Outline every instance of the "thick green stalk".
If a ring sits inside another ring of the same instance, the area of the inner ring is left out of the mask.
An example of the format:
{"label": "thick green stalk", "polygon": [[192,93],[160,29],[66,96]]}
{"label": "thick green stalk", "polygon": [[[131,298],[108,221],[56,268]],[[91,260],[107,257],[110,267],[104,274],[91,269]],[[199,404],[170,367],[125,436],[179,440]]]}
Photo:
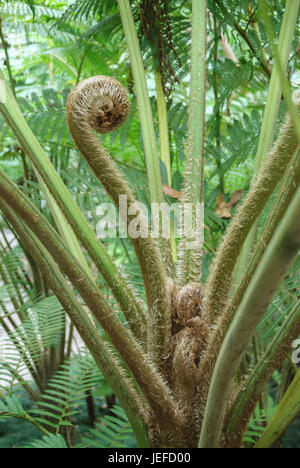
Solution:
{"label": "thick green stalk", "polygon": [[[278,61],[276,60],[272,70],[267,99],[265,107],[258,146],[255,159],[254,173],[252,177],[256,177],[265,158],[271,147],[274,136],[279,107],[282,95],[282,85]],[[292,42],[294,35],[299,8],[300,0],[287,0],[278,42],[278,51],[283,70],[285,71],[287,67]],[[237,285],[242,277],[254,244],[256,239],[257,231],[257,224],[255,224],[250,233],[241,252],[234,276]]]}
{"label": "thick green stalk", "polygon": [[[120,305],[125,315],[130,314],[129,321],[132,325],[137,324],[136,332],[143,337],[144,323],[144,314],[143,309],[135,297],[128,284],[118,270],[107,253],[105,248],[97,238],[93,230],[88,224],[82,212],[78,207],[36,139],[24,118],[9,88],[6,83],[6,98],[4,103],[0,103],[0,110],[7,122],[14,132],[20,144],[40,175],[44,182],[65,216],[67,221],[71,226],[76,236],[82,243],[97,266]],[[0,70],[0,78],[4,80],[3,75]],[[140,327],[142,333],[137,332]]]}
{"label": "thick green stalk", "polygon": [[[188,138],[186,152],[186,164],[184,186],[183,205],[191,203],[196,210],[196,205],[203,201],[204,146],[205,138],[205,107],[206,85],[206,7],[207,9],[206,0],[193,0],[192,5],[192,28],[191,61],[190,96],[189,109]],[[178,271],[180,283],[183,285],[191,281],[200,282],[201,278],[201,261],[202,249],[201,240],[203,235],[201,226],[199,226],[194,239],[188,239],[185,233],[183,238],[179,247],[179,264]],[[196,248],[190,249],[187,244],[192,240],[199,244]]]}
{"label": "thick green stalk", "polygon": [[285,431],[300,412],[300,368],[298,371],[294,379],[285,394],[271,419],[261,437],[254,448],[272,448],[272,446],[276,441]]}
{"label": "thick green stalk", "polygon": [[281,282],[286,272],[298,254],[300,246],[300,220],[299,216],[300,202],[300,189],[299,187],[281,223],[268,247],[254,276],[225,338],[216,363],[210,387],[199,443],[200,448],[219,447],[219,440],[223,425],[227,405],[237,369],[249,342],[254,333],[256,328],[267,308],[277,288]]}
{"label": "thick green stalk", "polygon": [[[213,20],[214,41],[213,56],[213,84],[214,98],[215,130],[216,148],[219,153],[221,149],[221,124],[222,120],[221,105],[221,100],[219,94],[220,91],[218,83],[219,77],[219,69],[218,56],[219,40],[221,32],[221,27],[217,24],[217,20],[215,17]],[[219,180],[219,190],[221,193],[225,193],[224,184],[224,171],[222,167],[222,161],[217,156],[215,159]]]}
{"label": "thick green stalk", "polygon": [[33,233],[21,222],[9,208],[7,204],[0,199],[0,207],[6,217],[14,227],[24,244],[30,251],[42,272],[49,282],[51,288],[63,306],[84,342],[94,357],[96,362],[104,374],[108,382],[112,387],[127,415],[135,433],[139,447],[146,447],[150,444],[147,439],[147,430],[145,426],[145,421],[147,424],[147,408],[143,408],[140,399],[122,367],[110,350],[105,342],[102,338],[91,320],[48,252]]}

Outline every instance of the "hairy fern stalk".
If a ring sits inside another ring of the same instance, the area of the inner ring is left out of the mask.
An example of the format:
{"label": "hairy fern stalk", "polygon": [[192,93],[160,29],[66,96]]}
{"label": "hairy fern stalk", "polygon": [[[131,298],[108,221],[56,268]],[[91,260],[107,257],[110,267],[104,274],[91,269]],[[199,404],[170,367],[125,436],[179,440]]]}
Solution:
{"label": "hairy fern stalk", "polygon": [[[266,360],[264,356],[256,362],[258,373],[250,376],[242,373],[242,364],[247,349],[276,292],[298,255],[300,244],[300,221],[299,102],[291,103],[295,112],[288,114],[277,139],[231,221],[213,260],[206,284],[201,283],[201,231],[196,232],[196,248],[189,251],[185,234],[179,246],[178,264],[172,260],[170,244],[162,236],[156,241],[149,235],[130,238],[141,272],[146,300],[142,300],[113,262],[73,202],[66,188],[24,120],[13,95],[7,87],[7,100],[0,103],[0,110],[14,132],[40,179],[41,187],[48,193],[52,214],[56,214],[58,232],[22,190],[0,170],[0,210],[31,255],[115,393],[133,430],[140,447],[241,447],[249,419],[272,373],[285,359],[290,345],[300,332],[300,318],[295,307],[283,322],[283,331],[274,337],[274,354],[277,359]],[[99,75],[82,81],[72,90],[67,103],[67,121],[69,129],[78,149],[117,208],[122,197],[126,197],[128,215],[123,221],[128,228],[135,216],[130,214],[130,207],[138,202],[126,179],[97,135],[113,131],[120,127],[129,116],[130,108],[126,89],[113,77]],[[205,144],[206,38],[207,8],[205,0],[192,0],[191,81],[183,203],[203,202]],[[152,114],[142,58],[129,0],[118,0],[119,11],[128,47],[141,125],[151,201],[160,202],[164,200]],[[265,245],[254,244],[254,260],[239,278],[238,290],[233,285],[234,272],[247,237],[277,190],[278,194],[262,237]],[[73,398],[64,386],[65,366],[59,374],[54,375],[35,414],[44,416],[55,400],[50,390],[61,384],[66,397]],[[82,259],[76,253],[81,244],[106,283],[113,300],[109,301]],[[69,407],[63,399],[62,409],[57,415],[59,428],[54,436],[46,431],[41,445],[65,446],[59,431]],[[39,424],[20,408],[16,407],[16,413],[33,423]],[[66,229],[70,229],[76,240],[75,247],[67,242]],[[140,215],[140,224],[149,233],[147,217]],[[90,385],[80,385],[81,391],[90,391]],[[109,338],[109,343],[98,328],[99,324]],[[20,333],[29,334],[22,319],[23,327]],[[287,2],[287,9],[295,7],[295,3]]]}

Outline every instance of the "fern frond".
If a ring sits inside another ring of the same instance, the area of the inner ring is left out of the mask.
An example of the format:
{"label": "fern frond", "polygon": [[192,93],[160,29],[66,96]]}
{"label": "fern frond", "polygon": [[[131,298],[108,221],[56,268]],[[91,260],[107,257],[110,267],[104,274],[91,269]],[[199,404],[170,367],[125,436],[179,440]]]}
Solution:
{"label": "fern frond", "polygon": [[27,413],[26,413],[20,400],[15,394],[10,395],[12,396],[7,396],[3,399],[0,399],[0,419],[4,419],[12,417],[19,418],[26,418]]}
{"label": "fern frond", "polygon": [[[29,371],[33,377],[38,375],[38,369],[40,365],[50,349],[58,346],[63,336],[65,323],[65,315],[64,310],[54,295],[35,302],[29,301],[24,305],[28,314],[26,319],[17,325],[12,321],[13,326],[6,328],[7,337],[3,339],[3,350],[0,356],[0,377],[9,387],[9,391],[11,391],[16,381],[20,383]],[[10,324],[10,317],[2,310],[2,327],[5,323]]]}
{"label": "fern frond", "polygon": [[2,14],[8,15],[12,17],[19,18],[28,17],[37,20],[41,18],[47,18],[58,19],[61,15],[61,7],[57,8],[44,5],[40,5],[36,4],[34,0],[23,0],[23,2],[19,1],[14,1],[10,0],[5,2],[1,8]]}
{"label": "fern frond", "polygon": [[59,95],[54,89],[43,89],[43,100],[35,93],[31,93],[31,100],[20,97],[19,100],[20,105],[29,124],[33,132],[42,139],[57,140],[59,141],[68,135],[67,125],[66,124],[64,111],[65,101],[64,101],[67,91]]}
{"label": "fern frond", "polygon": [[109,0],[104,0],[100,2],[97,0],[77,0],[72,4],[70,5],[62,16],[61,21],[76,20],[85,18],[86,20],[89,16],[94,17],[100,17],[104,14],[108,14],[112,11],[116,9],[116,5]]}
{"label": "fern frond", "polygon": [[68,448],[66,443],[63,437],[59,434],[55,435],[54,434],[50,434],[46,436],[45,437],[44,435],[42,439],[38,439],[33,441],[28,445],[23,448],[35,448],[40,449],[42,448],[47,449],[52,448],[56,449],[63,448]]}

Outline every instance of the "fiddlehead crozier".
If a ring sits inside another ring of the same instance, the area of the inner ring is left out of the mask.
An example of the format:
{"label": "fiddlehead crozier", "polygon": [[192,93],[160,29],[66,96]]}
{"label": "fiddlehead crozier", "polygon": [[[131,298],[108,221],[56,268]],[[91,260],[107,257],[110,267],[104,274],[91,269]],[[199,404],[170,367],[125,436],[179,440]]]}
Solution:
{"label": "fiddlehead crozier", "polygon": [[[136,215],[130,215],[130,207],[138,206],[135,197],[105,148],[103,148],[94,132],[106,133],[116,129],[127,119],[129,112],[129,102],[126,91],[118,81],[110,77],[100,75],[84,80],[73,90],[68,99],[67,108],[67,119],[69,128],[78,148],[117,207],[119,207],[119,196],[126,196],[127,202],[127,217],[126,221],[127,227]],[[159,250],[149,233],[146,237],[131,238],[140,266],[143,275],[149,309],[149,350],[153,357],[154,361],[161,370],[170,332],[170,300],[167,293],[166,280],[166,270],[160,257]],[[143,227],[148,231],[148,222],[145,216]]]}

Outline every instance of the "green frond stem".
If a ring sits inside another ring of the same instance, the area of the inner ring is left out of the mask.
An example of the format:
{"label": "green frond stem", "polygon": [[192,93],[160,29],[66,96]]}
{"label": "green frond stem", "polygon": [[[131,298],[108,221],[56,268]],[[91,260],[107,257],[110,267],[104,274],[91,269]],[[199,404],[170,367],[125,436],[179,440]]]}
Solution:
{"label": "green frond stem", "polygon": [[[183,197],[183,205],[190,203],[195,207],[197,203],[201,203],[203,199],[204,152],[205,132],[205,107],[206,85],[206,27],[207,4],[206,0],[193,0],[192,5],[192,32],[191,55],[191,68],[188,131],[188,137],[186,151],[186,164]],[[194,249],[188,249],[187,244],[186,233],[183,233],[183,238],[179,246],[179,256],[178,275],[181,286],[191,281],[196,282],[201,281],[202,232],[197,232],[194,241],[199,241],[199,246]]]}
{"label": "green frond stem", "polygon": [[212,265],[206,286],[206,315],[212,323],[220,316],[226,306],[231,285],[233,272],[238,258],[248,234],[253,225],[262,211],[271,195],[284,174],[286,168],[292,160],[299,145],[293,123],[290,117],[288,116],[277,141],[270,153],[264,165],[261,169],[258,178],[254,180],[250,189],[239,209],[229,226],[226,234],[217,252],[216,257]]}
{"label": "green frond stem", "polygon": [[[279,107],[282,95],[282,82],[279,67],[281,63],[282,70],[286,71],[290,53],[292,41],[294,36],[298,14],[300,4],[300,0],[287,0],[280,31],[277,50],[279,55],[279,61],[275,60],[271,76],[268,93],[260,134],[258,146],[255,158],[254,172],[253,177],[256,177],[266,156],[270,150],[274,136]],[[243,276],[245,267],[248,263],[251,252],[257,236],[257,224],[255,224],[246,240],[239,258],[234,275],[237,285]]]}
{"label": "green frond stem", "polygon": [[0,405],[1,411],[0,415],[1,419],[12,418],[21,419],[26,421],[35,426],[38,430],[47,435],[50,433],[43,427],[36,419],[31,417],[27,411],[25,411],[18,397],[14,394],[11,396],[6,396],[0,400]]}
{"label": "green frond stem", "polygon": [[[150,198],[151,203],[160,203],[164,202],[164,197],[163,193],[159,159],[152,112],[148,91],[144,67],[138,39],[130,5],[129,0],[118,0],[119,10],[122,22],[131,64],[134,81],[143,140],[149,188]],[[160,238],[159,244],[163,258],[169,275],[172,276],[173,272],[172,252],[168,239]]]}
{"label": "green frond stem", "polygon": [[83,299],[103,328],[109,335],[113,344],[128,366],[149,403],[162,428],[170,438],[177,438],[180,430],[184,423],[183,415],[178,409],[165,383],[142,348],[136,341],[133,335],[123,324],[102,296],[100,292],[85,274],[80,266],[66,248],[54,229],[17,187],[4,173],[0,170],[0,196],[32,231],[48,251],[61,269],[76,288]]}
{"label": "green frond stem", "polygon": [[[291,309],[276,335],[265,351],[261,356],[257,364],[237,394],[229,410],[226,420],[225,431],[226,435],[230,440],[230,444],[238,447],[248,423],[250,414],[253,412],[263,390],[271,378],[275,370],[279,368],[286,357],[290,354],[292,342],[297,339],[300,333],[300,300],[298,300]],[[234,437],[230,436],[234,433]]]}
{"label": "green frond stem", "polygon": [[76,236],[87,250],[90,256],[95,263],[119,303],[122,310],[131,324],[137,324],[136,332],[138,337],[143,337],[143,331],[145,328],[145,316],[143,308],[137,299],[126,281],[112,261],[106,250],[92,229],[87,222],[83,214],[75,202],[48,158],[47,157],[30,129],[21,112],[11,92],[4,79],[3,75],[0,70],[0,79],[3,79],[5,84],[5,102],[0,102],[0,110],[8,124],[12,129],[20,144],[38,172],[72,228]]}
{"label": "green frond stem", "polygon": [[136,435],[139,446],[144,447],[148,446],[147,434],[145,426],[147,419],[147,408],[143,408],[140,397],[136,392],[132,384],[124,372],[121,365],[112,354],[106,343],[99,334],[93,322],[85,310],[62,274],[51,256],[38,239],[20,219],[15,215],[4,201],[0,198],[0,207],[2,211],[14,226],[20,237],[26,246],[31,252],[40,269],[49,282],[51,288],[61,303],[77,330],[82,339],[90,351],[99,367],[116,394],[126,413]]}
{"label": "green frond stem", "polygon": [[300,402],[299,398],[300,388],[300,369],[298,369],[297,373],[285,394],[279,404],[275,412],[258,442],[257,443],[254,448],[271,448],[278,439],[285,431],[288,427],[299,414],[300,410]]}
{"label": "green frond stem", "polygon": [[[213,50],[213,83],[214,101],[215,125],[215,132],[216,147],[219,152],[221,148],[221,135],[222,109],[220,95],[220,91],[218,83],[218,68],[219,64],[218,59],[219,39],[221,34],[221,28],[218,24],[216,18],[213,18],[214,47]],[[219,180],[219,190],[221,193],[225,193],[224,184],[224,176],[221,159],[217,158],[215,159]]]}
{"label": "green frond stem", "polygon": [[230,399],[230,394],[234,382],[234,378],[240,362],[250,340],[254,333],[257,326],[264,314],[268,305],[290,266],[298,255],[300,246],[300,220],[299,216],[300,200],[300,187],[299,187],[289,207],[264,255],[235,316],[231,326],[225,338],[215,366],[210,386],[199,442],[199,448],[215,448],[219,447],[219,441],[223,426],[227,404]]}

